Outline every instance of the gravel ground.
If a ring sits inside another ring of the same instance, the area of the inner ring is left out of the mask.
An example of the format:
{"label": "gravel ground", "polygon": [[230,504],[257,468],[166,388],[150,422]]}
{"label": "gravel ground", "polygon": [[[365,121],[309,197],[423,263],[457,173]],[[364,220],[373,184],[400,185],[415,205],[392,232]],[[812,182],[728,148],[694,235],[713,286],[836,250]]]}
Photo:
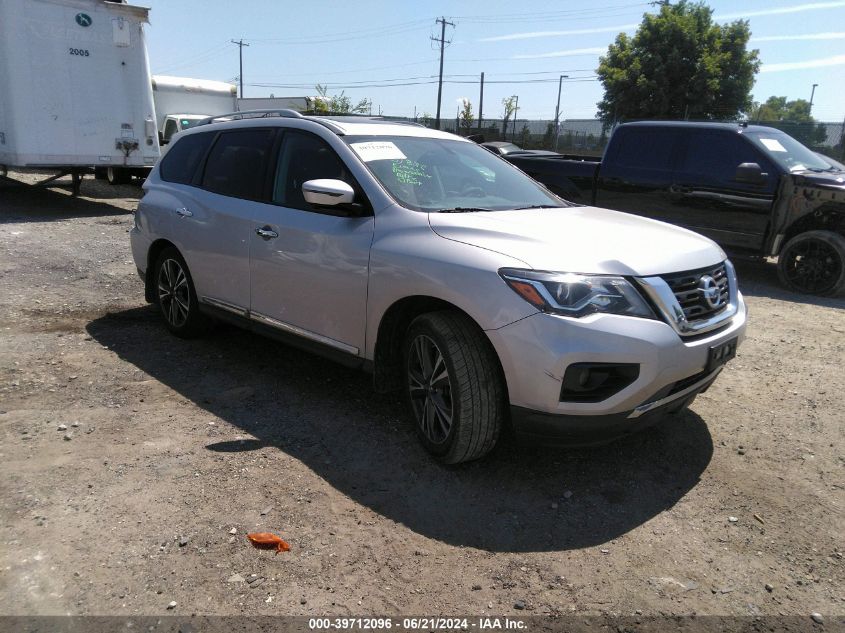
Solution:
{"label": "gravel ground", "polygon": [[[751,311],[747,341],[716,383],[681,418],[608,447],[561,451],[503,445],[483,462],[453,468],[436,465],[419,446],[396,397],[375,395],[367,376],[231,327],[219,327],[211,338],[187,342],[168,335],[152,307],[146,305],[129,249],[127,231],[141,189],[86,180],[78,200],[63,190],[0,190],[0,332],[0,614],[447,614],[637,614],[823,615],[827,619],[845,613],[843,491],[845,300],[802,298],[779,289],[772,263],[739,260],[737,269]],[[275,531],[291,543],[290,553],[253,550],[243,535],[253,531]],[[15,179],[33,182],[34,176],[12,173]]]}

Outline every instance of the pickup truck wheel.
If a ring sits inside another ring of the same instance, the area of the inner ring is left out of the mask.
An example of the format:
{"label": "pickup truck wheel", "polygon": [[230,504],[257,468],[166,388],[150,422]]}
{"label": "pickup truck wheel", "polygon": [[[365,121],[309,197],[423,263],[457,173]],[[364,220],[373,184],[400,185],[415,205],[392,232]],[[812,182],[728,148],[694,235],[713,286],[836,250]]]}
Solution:
{"label": "pickup truck wheel", "polygon": [[182,338],[192,338],[207,332],[208,319],[200,313],[194,285],[185,261],[175,248],[166,248],[158,257],[155,268],[156,300],[165,323],[170,332]]}
{"label": "pickup truck wheel", "polygon": [[488,453],[496,444],[505,414],[505,392],[495,356],[488,340],[469,318],[457,312],[442,311],[421,315],[412,322],[405,337],[404,360],[407,405],[416,424],[417,434],[426,449],[442,462],[452,464],[479,459]]}
{"label": "pickup truck wheel", "polygon": [[831,231],[813,230],[795,236],[786,244],[779,257],[778,272],[781,282],[787,287],[798,292],[823,296],[838,295],[845,293],[845,237]]}

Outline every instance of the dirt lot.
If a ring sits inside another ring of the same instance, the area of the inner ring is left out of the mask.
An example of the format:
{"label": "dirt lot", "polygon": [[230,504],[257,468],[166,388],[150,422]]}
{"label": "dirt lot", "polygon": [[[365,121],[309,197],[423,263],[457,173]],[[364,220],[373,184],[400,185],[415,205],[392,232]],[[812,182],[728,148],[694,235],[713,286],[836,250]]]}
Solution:
{"label": "dirt lot", "polygon": [[[503,446],[483,462],[455,468],[439,467],[420,448],[396,398],[374,395],[367,376],[238,330],[221,326],[213,338],[187,342],[168,335],[144,297],[130,254],[127,235],[140,189],[85,180],[79,200],[57,190],[0,190],[0,569],[0,614],[566,614],[823,614],[826,620],[845,613],[843,490],[845,301],[807,299],[779,290],[772,264],[738,261],[741,285],[750,306],[749,338],[718,381],[682,418],[606,448],[559,451]],[[285,536],[293,550],[279,555],[251,548],[243,534],[269,530]]]}

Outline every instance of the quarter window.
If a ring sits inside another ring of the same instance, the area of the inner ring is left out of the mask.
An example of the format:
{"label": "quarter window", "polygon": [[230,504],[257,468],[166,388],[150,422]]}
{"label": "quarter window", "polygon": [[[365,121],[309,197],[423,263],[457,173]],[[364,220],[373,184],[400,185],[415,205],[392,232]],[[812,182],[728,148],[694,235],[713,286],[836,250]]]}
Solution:
{"label": "quarter window", "polygon": [[273,129],[248,129],[222,132],[209,154],[202,183],[203,188],[222,195],[244,199],[261,200],[263,196],[266,168],[272,149],[275,135]]}
{"label": "quarter window", "polygon": [[160,170],[160,177],[165,181],[182,184],[191,184],[194,176],[214,137],[214,133],[203,133],[184,136],[169,147],[161,161]]}

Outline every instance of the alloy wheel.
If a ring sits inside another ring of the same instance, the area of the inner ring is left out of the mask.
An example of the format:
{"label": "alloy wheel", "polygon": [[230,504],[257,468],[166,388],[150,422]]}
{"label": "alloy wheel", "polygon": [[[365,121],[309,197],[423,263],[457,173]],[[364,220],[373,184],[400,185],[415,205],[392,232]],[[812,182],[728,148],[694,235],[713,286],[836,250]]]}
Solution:
{"label": "alloy wheel", "polygon": [[169,257],[163,261],[159,269],[158,282],[158,297],[162,312],[170,325],[176,328],[184,326],[188,318],[190,306],[190,290],[186,273],[180,262]]}
{"label": "alloy wheel", "polygon": [[830,290],[839,278],[841,274],[842,263],[835,249],[827,243],[817,239],[808,239],[793,245],[783,256],[787,258],[784,274],[790,283],[806,292],[816,294],[822,294]]}
{"label": "alloy wheel", "polygon": [[450,377],[444,357],[434,340],[421,333],[413,339],[408,356],[408,382],[412,408],[421,431],[428,440],[435,444],[443,443],[447,439],[453,423],[453,403]]}

